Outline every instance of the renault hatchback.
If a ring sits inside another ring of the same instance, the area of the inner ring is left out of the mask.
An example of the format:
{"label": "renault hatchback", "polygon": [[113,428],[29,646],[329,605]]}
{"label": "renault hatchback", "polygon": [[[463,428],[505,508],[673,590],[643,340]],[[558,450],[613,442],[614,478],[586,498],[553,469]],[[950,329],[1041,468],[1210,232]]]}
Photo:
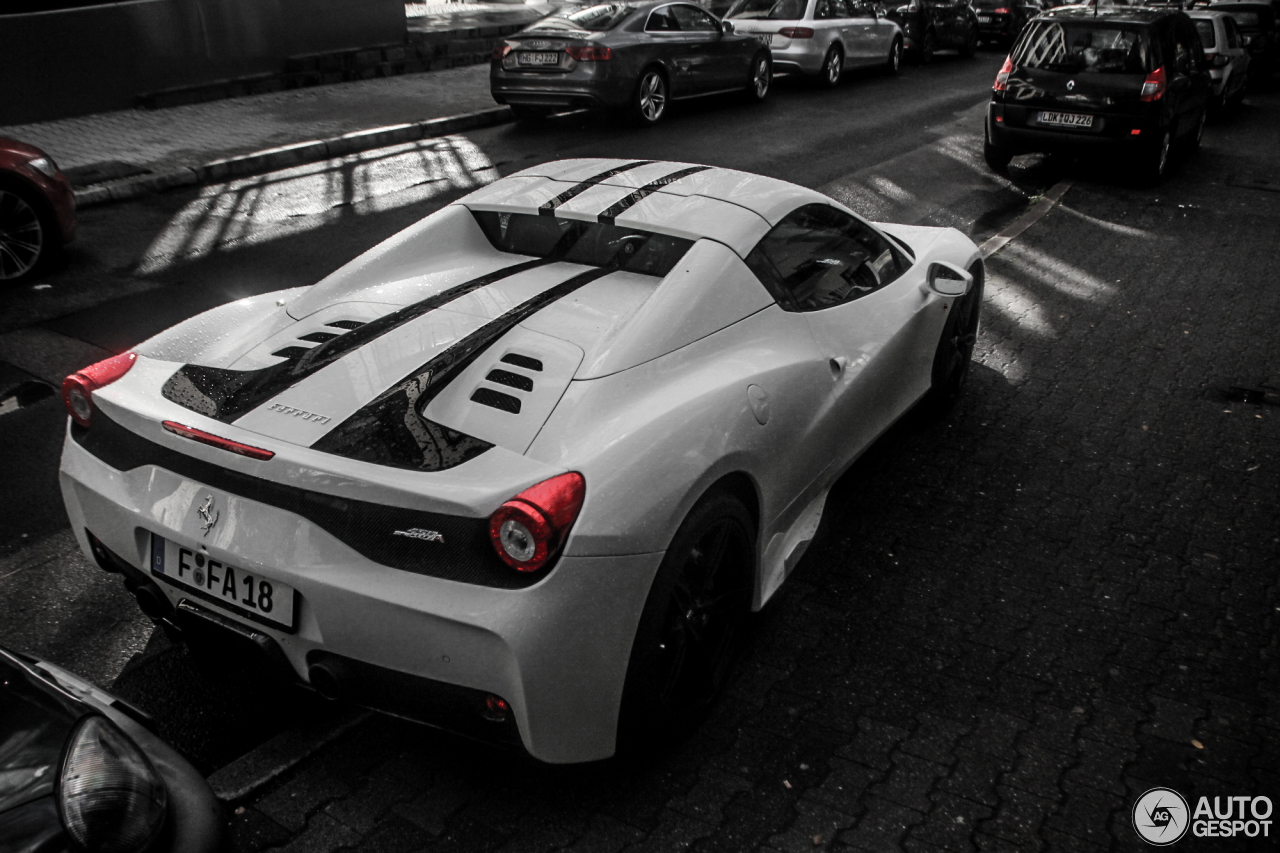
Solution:
{"label": "renault hatchback", "polygon": [[1164,175],[1172,151],[1177,145],[1192,151],[1200,144],[1211,87],[1209,65],[1192,19],[1179,10],[1126,7],[1062,7],[1035,18],[1022,33],[996,77],[986,120],[984,156],[992,170],[1003,171],[1013,156],[1025,153],[1107,151],[1132,159],[1145,177],[1155,181]]}

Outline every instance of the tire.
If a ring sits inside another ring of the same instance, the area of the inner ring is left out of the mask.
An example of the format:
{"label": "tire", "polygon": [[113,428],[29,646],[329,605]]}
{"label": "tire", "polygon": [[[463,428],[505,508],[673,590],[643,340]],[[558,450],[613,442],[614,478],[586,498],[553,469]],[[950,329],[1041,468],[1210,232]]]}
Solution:
{"label": "tire", "polygon": [[726,491],[711,491],[696,504],[675,534],[652,584],[639,624],[628,664],[619,723],[619,742],[624,750],[647,746],[661,736],[680,733],[704,715],[722,689],[741,641],[749,611],[755,560],[755,529],[750,515],[740,500]]}
{"label": "tire", "polygon": [[924,66],[930,65],[933,60],[937,45],[935,33],[931,30],[926,32],[921,45],[916,51],[915,57],[918,64]]}
{"label": "tire", "polygon": [[37,192],[15,181],[0,181],[0,285],[21,283],[37,275],[58,251],[58,228],[52,214],[44,200]]}
{"label": "tire", "polygon": [[1006,172],[1013,155],[1008,149],[994,145],[990,141],[988,135],[984,127],[984,138],[983,153],[984,159],[988,166],[993,172],[1002,174]]}
{"label": "tire", "polygon": [[651,66],[642,72],[633,93],[629,111],[633,120],[643,126],[651,126],[656,124],[664,117],[669,98],[669,92],[667,79],[661,69]]}
{"label": "tire", "polygon": [[767,53],[761,52],[754,57],[751,63],[746,91],[746,97],[749,102],[758,103],[764,101],[771,86],[772,77],[771,58]]}
{"label": "tire", "polygon": [[1138,172],[1144,183],[1153,185],[1161,181],[1166,174],[1173,147],[1173,129],[1169,128],[1163,134],[1158,142],[1148,148],[1140,157]]}
{"label": "tire", "polygon": [[979,326],[984,287],[984,267],[980,261],[968,270],[975,276],[971,289],[951,305],[933,361],[930,388],[923,401],[923,409],[928,416],[937,417],[949,412],[960,398],[966,385]]}
{"label": "tire", "polygon": [[965,41],[959,49],[959,55],[963,58],[973,58],[977,53],[979,41],[978,30],[976,26],[971,25],[968,30]]}
{"label": "tire", "polygon": [[837,45],[832,45],[827,52],[818,78],[819,84],[825,88],[835,88],[839,83],[844,71],[844,57],[842,49]]}
{"label": "tire", "polygon": [[551,108],[526,105],[511,105],[510,108],[516,119],[520,121],[534,121],[546,118],[551,112]]}
{"label": "tire", "polygon": [[889,56],[886,62],[885,69],[886,73],[890,75],[896,75],[900,73],[903,55],[903,46],[901,38],[895,38],[890,50]]}

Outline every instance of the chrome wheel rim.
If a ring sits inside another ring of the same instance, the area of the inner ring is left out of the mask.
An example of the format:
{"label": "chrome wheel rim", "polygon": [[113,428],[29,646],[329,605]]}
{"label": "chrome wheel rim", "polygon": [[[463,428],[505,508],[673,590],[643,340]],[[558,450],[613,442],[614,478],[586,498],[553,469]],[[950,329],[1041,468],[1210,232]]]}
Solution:
{"label": "chrome wheel rim", "polygon": [[770,78],[768,62],[762,58],[757,61],[753,78],[753,83],[755,96],[758,100],[764,98],[768,90],[770,83]]}
{"label": "chrome wheel rim", "polygon": [[666,102],[665,87],[661,75],[656,72],[650,72],[643,78],[640,89],[640,106],[641,112],[645,119],[650,122],[658,121],[664,111]]}
{"label": "chrome wheel rim", "polygon": [[44,244],[44,232],[36,211],[20,195],[0,189],[0,280],[13,280],[27,273],[38,263]]}
{"label": "chrome wheel rim", "polygon": [[829,59],[827,65],[827,81],[833,85],[840,81],[842,61],[838,51],[832,51],[829,55]]}

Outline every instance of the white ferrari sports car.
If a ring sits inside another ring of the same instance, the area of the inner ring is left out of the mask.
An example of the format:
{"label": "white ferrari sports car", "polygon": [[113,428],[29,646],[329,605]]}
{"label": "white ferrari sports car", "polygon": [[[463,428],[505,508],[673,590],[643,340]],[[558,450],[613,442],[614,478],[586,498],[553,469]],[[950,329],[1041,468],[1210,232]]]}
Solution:
{"label": "white ferrari sports car", "polygon": [[83,549],[105,569],[121,573],[147,615],[232,668],[255,657],[324,694],[517,746],[546,762],[585,762],[694,720],[721,688],[749,612],[763,606],[795,567],[818,526],[828,488],[868,445],[919,401],[943,410],[962,390],[977,330],[984,272],[976,245],[956,230],[869,223],[817,191],[738,171],[671,162],[583,159],[542,164],[483,187],[376,246],[318,283],[222,305],[68,378],[62,388],[70,419],[59,476],[67,510]]}

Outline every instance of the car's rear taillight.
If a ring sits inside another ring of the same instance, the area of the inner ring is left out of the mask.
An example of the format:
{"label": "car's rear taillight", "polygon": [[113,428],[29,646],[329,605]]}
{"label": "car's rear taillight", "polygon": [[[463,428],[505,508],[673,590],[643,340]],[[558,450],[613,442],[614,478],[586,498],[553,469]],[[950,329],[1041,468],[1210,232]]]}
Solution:
{"label": "car's rear taillight", "polygon": [[585,481],[580,473],[569,472],[544,481],[525,490],[498,508],[489,519],[489,531],[492,543],[499,557],[508,565],[520,572],[532,572],[543,568],[556,554],[563,543],[582,506],[585,494]]}
{"label": "car's rear taillight", "polygon": [[1007,7],[998,7],[993,10],[993,14],[1011,14],[1011,9]]}
{"label": "car's rear taillight", "polygon": [[1140,97],[1141,102],[1153,102],[1158,101],[1162,98],[1167,86],[1165,71],[1162,66],[1148,74],[1142,86]]}
{"label": "car's rear taillight", "polygon": [[605,61],[610,60],[612,56],[612,50],[608,47],[589,45],[570,45],[565,49],[569,56],[578,61]]}
{"label": "car's rear taillight", "polygon": [[509,54],[513,48],[508,44],[503,44],[494,48],[492,55],[492,60],[501,60]]}
{"label": "car's rear taillight", "polygon": [[805,27],[787,27],[779,30],[779,35],[789,38],[796,39],[805,39],[812,38],[815,33],[813,29]]}
{"label": "car's rear taillight", "polygon": [[211,434],[201,430],[183,425],[173,421],[165,421],[161,424],[165,430],[176,435],[257,460],[266,461],[274,457],[274,452]]}
{"label": "car's rear taillight", "polygon": [[1008,78],[1013,70],[1011,56],[1007,56],[996,77],[993,87],[993,91],[998,92],[1003,92],[1007,91],[1007,84]]}
{"label": "car's rear taillight", "polygon": [[129,352],[109,358],[89,366],[65,378],[62,384],[62,397],[67,410],[74,422],[83,427],[89,427],[93,410],[92,393],[120,379],[130,370],[136,361],[136,353]]}

